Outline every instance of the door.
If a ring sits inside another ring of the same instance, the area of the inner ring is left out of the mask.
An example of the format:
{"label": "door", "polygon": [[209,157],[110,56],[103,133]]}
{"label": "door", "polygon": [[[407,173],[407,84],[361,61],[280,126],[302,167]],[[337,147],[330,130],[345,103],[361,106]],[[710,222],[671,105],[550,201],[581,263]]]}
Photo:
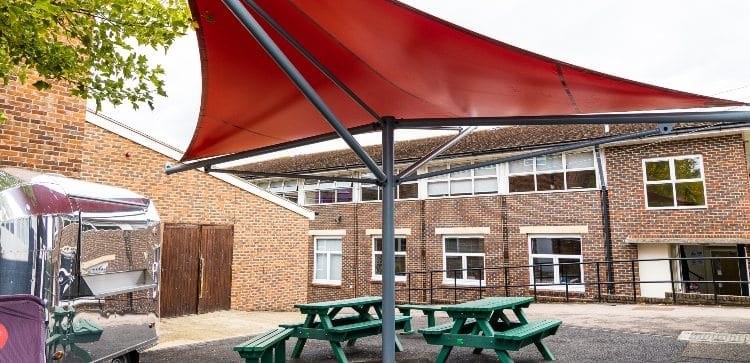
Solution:
{"label": "door", "polygon": [[230,306],[231,276],[231,269],[233,246],[233,230],[231,226],[201,226],[201,248],[198,299],[198,313],[203,313],[220,310],[228,310]]}
{"label": "door", "polygon": [[160,290],[161,294],[160,309],[162,318],[230,309],[231,279],[231,267],[233,247],[233,226],[167,224],[164,228],[164,238],[162,247],[161,278]]}
{"label": "door", "polygon": [[[712,265],[714,279],[718,281],[740,281],[740,275],[739,260],[735,259],[722,259],[715,261]],[[717,283],[718,290],[718,294],[725,295],[741,295],[740,283],[722,282],[724,283]],[[711,253],[711,257],[737,257],[737,252],[728,250],[713,250]]]}
{"label": "door", "polygon": [[201,228],[197,225],[169,225],[164,225],[164,235],[162,247],[161,263],[160,304],[161,317],[170,317],[196,313],[198,300],[199,263],[200,251]]}

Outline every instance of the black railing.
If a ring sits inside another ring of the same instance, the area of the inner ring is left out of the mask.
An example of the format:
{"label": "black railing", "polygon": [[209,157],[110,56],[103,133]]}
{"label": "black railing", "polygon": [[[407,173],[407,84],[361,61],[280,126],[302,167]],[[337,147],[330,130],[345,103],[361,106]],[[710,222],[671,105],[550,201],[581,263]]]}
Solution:
{"label": "black railing", "polygon": [[[738,293],[729,295],[748,295],[748,271],[750,257],[690,257],[685,258],[632,259],[624,260],[572,262],[478,268],[406,272],[406,286],[396,290],[400,299],[412,303],[460,302],[488,296],[532,295],[536,298],[540,296],[563,297],[567,302],[571,299],[594,301],[601,302],[612,296],[620,296],[622,301],[638,302],[640,287],[644,284],[670,284],[673,304],[678,304],[678,293],[698,293],[702,290],[709,290],[704,286],[711,285],[711,292],[705,293],[713,296],[714,303],[718,304],[722,289],[728,283],[739,288]],[[637,278],[637,271],[641,263],[658,262],[668,262],[669,280],[642,280]],[[700,276],[697,281],[689,278],[696,273],[688,272],[688,279],[677,279],[674,271],[683,271],[683,263],[710,261],[711,279]],[[716,272],[722,261],[736,261],[741,276],[736,280],[717,280]],[[609,270],[615,271],[614,280],[608,281],[606,277]],[[478,276],[482,279],[464,279],[463,276]],[[587,287],[594,287],[597,291],[592,291]],[[549,279],[550,267],[553,278]],[[574,266],[578,267],[577,272],[570,272],[575,270]]]}

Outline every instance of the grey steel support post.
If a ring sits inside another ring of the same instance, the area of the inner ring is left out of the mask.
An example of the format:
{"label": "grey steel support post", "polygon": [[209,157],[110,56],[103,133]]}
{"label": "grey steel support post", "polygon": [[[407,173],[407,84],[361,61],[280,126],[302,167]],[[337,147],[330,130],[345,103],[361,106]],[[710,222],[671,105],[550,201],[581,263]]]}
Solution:
{"label": "grey steel support post", "polygon": [[387,363],[393,363],[395,359],[395,243],[394,239],[395,229],[394,223],[395,215],[395,192],[396,184],[394,172],[394,127],[395,119],[391,117],[383,117],[382,144],[382,165],[385,178],[383,185],[382,210],[382,240],[383,246],[382,297],[383,326],[382,343],[382,362]]}

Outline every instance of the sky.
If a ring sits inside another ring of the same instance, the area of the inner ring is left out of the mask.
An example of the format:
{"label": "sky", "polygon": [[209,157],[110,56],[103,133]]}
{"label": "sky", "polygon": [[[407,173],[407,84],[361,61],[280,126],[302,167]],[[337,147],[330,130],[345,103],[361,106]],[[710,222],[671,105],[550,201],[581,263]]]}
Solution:
{"label": "sky", "polygon": [[[750,0],[632,0],[628,1],[608,0],[463,0],[402,0],[407,4],[479,33],[552,58],[624,78],[679,90],[741,101],[750,102]],[[145,106],[135,111],[127,105],[116,107],[104,105],[103,114],[183,150],[187,147],[195,127],[200,104],[201,82],[199,58],[195,36],[193,32],[178,40],[167,53],[152,53],[149,59],[166,69],[166,89],[168,97],[157,97],[153,112]],[[321,146],[288,151],[284,155],[345,147],[342,142],[334,143],[328,142]],[[374,135],[358,137],[363,144],[378,143],[381,137]],[[412,138],[426,133],[405,133],[401,130],[396,139]]]}

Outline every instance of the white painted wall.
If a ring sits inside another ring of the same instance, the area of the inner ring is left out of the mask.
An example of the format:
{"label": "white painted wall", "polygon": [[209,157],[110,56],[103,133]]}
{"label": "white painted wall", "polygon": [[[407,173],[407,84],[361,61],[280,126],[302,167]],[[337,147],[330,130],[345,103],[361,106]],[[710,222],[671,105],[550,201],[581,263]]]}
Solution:
{"label": "white painted wall", "polygon": [[[639,264],[639,279],[642,281],[670,281],[669,261],[641,261]],[[638,259],[670,258],[670,244],[638,244]],[[645,297],[664,298],[666,292],[672,292],[671,287],[669,283],[640,283],[641,296]]]}

